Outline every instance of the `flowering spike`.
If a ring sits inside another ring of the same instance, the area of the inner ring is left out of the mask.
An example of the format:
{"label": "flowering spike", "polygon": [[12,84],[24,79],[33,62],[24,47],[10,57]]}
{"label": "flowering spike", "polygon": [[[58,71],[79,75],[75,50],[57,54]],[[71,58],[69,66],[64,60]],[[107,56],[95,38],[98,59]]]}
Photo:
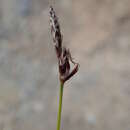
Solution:
{"label": "flowering spike", "polygon": [[[68,80],[74,75],[75,75],[78,70],[79,66],[79,64],[74,62],[71,56],[71,54],[68,48],[67,50],[65,47],[62,47],[62,37],[60,29],[60,25],[58,21],[58,19],[52,6],[50,6],[50,19],[51,33],[52,35],[55,48],[58,60],[59,70],[60,77],[60,81],[63,83]],[[70,62],[74,64],[74,68],[70,71]]]}
{"label": "flowering spike", "polygon": [[53,39],[53,43],[54,41],[55,48],[57,55],[57,57],[60,57],[62,50],[62,36],[60,30],[60,25],[58,21],[58,19],[52,6],[50,6],[50,20],[51,32]]}

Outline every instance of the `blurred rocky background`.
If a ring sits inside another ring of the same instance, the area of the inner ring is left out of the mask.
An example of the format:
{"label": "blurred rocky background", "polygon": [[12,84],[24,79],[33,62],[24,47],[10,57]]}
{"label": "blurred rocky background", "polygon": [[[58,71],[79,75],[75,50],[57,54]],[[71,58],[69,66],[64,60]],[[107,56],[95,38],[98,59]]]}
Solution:
{"label": "blurred rocky background", "polygon": [[0,130],[56,130],[56,125],[58,102],[57,104],[59,89],[57,62],[52,42],[52,38],[50,34],[49,19],[49,5],[52,4],[56,11],[60,22],[63,35],[64,45],[71,49],[72,55],[80,64],[80,69],[77,75],[73,77],[70,81],[65,84],[62,117],[62,129],[67,130],[130,130],[130,0],[0,0]]}

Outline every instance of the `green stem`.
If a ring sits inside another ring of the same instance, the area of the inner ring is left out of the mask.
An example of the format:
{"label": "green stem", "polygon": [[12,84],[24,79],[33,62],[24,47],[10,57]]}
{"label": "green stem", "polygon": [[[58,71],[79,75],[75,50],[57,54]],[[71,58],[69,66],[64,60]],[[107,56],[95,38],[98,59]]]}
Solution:
{"label": "green stem", "polygon": [[57,125],[57,130],[60,130],[61,119],[62,105],[63,91],[63,83],[61,81],[60,88],[59,101],[59,108],[58,112]]}

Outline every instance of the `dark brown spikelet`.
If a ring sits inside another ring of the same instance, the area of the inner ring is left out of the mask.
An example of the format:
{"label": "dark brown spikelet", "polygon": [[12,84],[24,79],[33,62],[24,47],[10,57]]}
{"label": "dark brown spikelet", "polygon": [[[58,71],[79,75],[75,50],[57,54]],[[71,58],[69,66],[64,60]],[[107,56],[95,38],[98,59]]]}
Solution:
{"label": "dark brown spikelet", "polygon": [[[50,19],[51,33],[52,35],[55,48],[58,60],[59,70],[60,77],[60,81],[63,83],[68,80],[74,75],[75,75],[78,70],[79,66],[79,64],[74,62],[71,56],[71,54],[68,48],[67,50],[65,47],[62,47],[62,37],[60,29],[60,25],[58,21],[58,19],[52,6],[50,8]],[[70,61],[73,65],[74,63],[74,67],[71,71],[70,68]]]}
{"label": "dark brown spikelet", "polygon": [[55,47],[57,55],[57,57],[60,57],[62,50],[62,36],[60,30],[60,25],[58,21],[58,19],[53,8],[52,7],[51,5],[50,10],[50,19],[51,33],[53,37],[53,40]]}

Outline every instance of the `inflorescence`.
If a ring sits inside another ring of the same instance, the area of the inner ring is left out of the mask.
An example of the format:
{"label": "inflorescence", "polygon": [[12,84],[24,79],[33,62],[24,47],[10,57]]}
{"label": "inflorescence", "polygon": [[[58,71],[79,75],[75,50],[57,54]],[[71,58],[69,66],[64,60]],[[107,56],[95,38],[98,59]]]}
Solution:
{"label": "inflorescence", "polygon": [[[71,54],[69,50],[62,46],[63,37],[60,30],[60,25],[58,21],[58,19],[52,6],[50,8],[50,20],[51,32],[53,39],[53,41],[57,57],[58,61],[59,71],[60,81],[63,83],[68,80],[74,75],[75,75],[78,70],[79,66],[79,64],[74,62],[71,56]],[[71,71],[70,62],[74,65],[73,69]]]}

